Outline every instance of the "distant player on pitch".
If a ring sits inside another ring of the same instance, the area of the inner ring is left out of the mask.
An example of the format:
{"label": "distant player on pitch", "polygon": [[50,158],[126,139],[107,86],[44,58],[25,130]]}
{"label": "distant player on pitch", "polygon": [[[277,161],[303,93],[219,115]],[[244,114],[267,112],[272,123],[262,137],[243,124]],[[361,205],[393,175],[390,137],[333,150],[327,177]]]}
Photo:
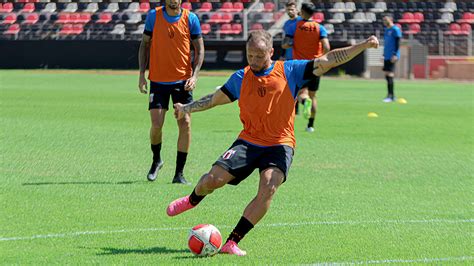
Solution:
{"label": "distant player on pitch", "polygon": [[394,86],[394,79],[395,63],[399,60],[400,56],[400,52],[399,48],[402,35],[401,29],[393,23],[393,19],[390,15],[383,16],[383,23],[385,27],[384,36],[384,62],[383,71],[385,71],[385,77],[387,81],[387,97],[382,101],[387,103],[395,101]]}
{"label": "distant player on pitch", "polygon": [[[312,20],[315,8],[312,3],[303,3],[301,9],[301,18],[297,22],[290,25],[285,31],[285,38],[283,42],[282,47],[286,49],[292,48],[293,52],[293,59],[304,59],[311,60],[320,57],[330,51],[330,46],[326,29],[318,23]],[[320,77],[316,76],[303,86],[306,88],[300,92],[300,98],[303,104],[303,115],[308,121],[306,129],[307,132],[314,132],[314,122],[317,110],[317,102],[316,93],[319,88],[320,81]]]}
{"label": "distant player on pitch", "polygon": [[[150,139],[153,156],[153,161],[147,176],[148,181],[154,181],[163,164],[161,156],[162,136],[162,128],[164,123],[166,111],[168,110],[170,97],[174,103],[189,103],[193,100],[192,95],[204,57],[204,47],[199,20],[197,16],[185,9],[181,9],[181,0],[166,0],[165,6],[149,11],[146,20],[145,28],[139,52],[140,73],[138,86],[141,93],[147,94],[147,82],[145,76],[146,67],[149,60],[149,76],[150,84],[149,107],[151,119]],[[175,172],[172,183],[188,184],[183,174],[191,139],[191,119],[190,114],[185,114],[178,122],[179,133],[177,147],[177,155]],[[191,63],[191,43],[195,52],[194,64]]]}
{"label": "distant player on pitch", "polygon": [[373,35],[364,42],[348,47],[334,50],[319,58],[311,60],[272,61],[273,49],[273,41],[270,33],[260,30],[250,33],[246,46],[248,66],[234,73],[220,89],[198,100],[184,105],[179,103],[175,104],[175,115],[178,120],[193,112],[203,111],[219,105],[239,100],[240,118],[244,127],[237,139],[227,151],[223,153],[213,165],[210,171],[203,175],[190,195],[178,199],[170,203],[167,209],[168,216],[175,216],[193,208],[197,205],[209,194],[215,190],[227,184],[236,185],[249,176],[255,169],[259,169],[260,179],[257,195],[250,202],[245,209],[242,216],[222,248],[220,252],[242,256],[247,254],[236,245],[264,216],[269,209],[272,199],[278,188],[287,178],[289,169],[293,159],[295,145],[294,126],[295,113],[294,109],[295,99],[299,89],[308,80],[323,74],[331,68],[349,61],[354,57],[369,48],[378,47],[378,40]]}

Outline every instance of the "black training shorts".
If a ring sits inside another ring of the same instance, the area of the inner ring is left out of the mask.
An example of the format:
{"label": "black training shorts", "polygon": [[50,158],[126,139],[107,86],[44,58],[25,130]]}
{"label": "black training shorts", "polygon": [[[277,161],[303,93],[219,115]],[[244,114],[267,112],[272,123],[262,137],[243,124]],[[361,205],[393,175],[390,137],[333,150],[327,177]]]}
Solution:
{"label": "black training shorts", "polygon": [[229,182],[229,184],[236,185],[249,176],[257,167],[260,172],[271,167],[275,167],[281,170],[285,175],[283,183],[285,181],[291,165],[294,152],[293,148],[285,145],[272,146],[264,147],[251,144],[242,140],[238,139],[232,145],[214,164],[222,167],[236,178]]}
{"label": "black training shorts", "polygon": [[392,72],[394,72],[395,68],[395,63],[393,63],[389,60],[384,60],[384,62],[383,71]]}
{"label": "black training shorts", "polygon": [[149,108],[149,110],[154,109],[164,109],[169,110],[169,101],[171,96],[173,103],[179,103],[186,104],[192,102],[193,98],[192,95],[192,91],[184,91],[184,82],[175,84],[161,84],[154,82],[150,82]]}
{"label": "black training shorts", "polygon": [[307,87],[309,91],[317,91],[319,88],[320,80],[320,76],[315,76],[315,77],[311,79],[303,85],[303,88]]}

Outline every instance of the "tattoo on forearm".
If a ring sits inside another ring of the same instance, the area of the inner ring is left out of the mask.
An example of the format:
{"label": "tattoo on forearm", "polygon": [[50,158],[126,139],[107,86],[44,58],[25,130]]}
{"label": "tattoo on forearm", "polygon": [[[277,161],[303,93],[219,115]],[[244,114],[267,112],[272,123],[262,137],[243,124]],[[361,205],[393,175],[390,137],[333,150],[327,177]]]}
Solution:
{"label": "tattoo on forearm", "polygon": [[212,108],[212,99],[214,94],[210,94],[206,96],[205,96],[202,98],[189,104],[184,106],[183,111],[187,113],[188,113],[205,110],[210,108],[211,106]]}
{"label": "tattoo on forearm", "polygon": [[350,59],[348,55],[346,50],[335,50],[333,54],[335,58],[336,63],[340,64],[341,63],[348,61]]}

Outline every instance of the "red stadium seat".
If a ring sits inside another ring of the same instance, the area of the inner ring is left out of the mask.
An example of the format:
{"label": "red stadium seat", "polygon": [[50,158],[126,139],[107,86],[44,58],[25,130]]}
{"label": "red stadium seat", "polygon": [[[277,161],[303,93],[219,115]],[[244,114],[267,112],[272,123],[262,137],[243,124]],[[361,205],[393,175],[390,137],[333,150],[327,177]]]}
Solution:
{"label": "red stadium seat", "polygon": [[215,14],[212,14],[210,18],[207,22],[210,23],[221,23],[222,21],[222,14],[218,13],[213,13]]}
{"label": "red stadium seat", "polygon": [[466,23],[462,24],[461,25],[461,30],[462,34],[467,35],[468,35],[472,32],[472,28],[470,24]]}
{"label": "red stadium seat", "polygon": [[12,12],[14,8],[13,5],[13,3],[8,2],[3,4],[3,8],[2,12],[7,13]]}
{"label": "red stadium seat", "polygon": [[242,24],[232,24],[232,28],[233,34],[241,34],[242,32]]}
{"label": "red stadium seat", "polygon": [[203,23],[201,26],[201,28],[202,34],[206,35],[211,31],[211,27],[210,24],[206,23]]}
{"label": "red stadium seat", "polygon": [[233,11],[236,12],[242,12],[244,10],[244,6],[243,3],[239,2],[234,2],[233,7]]}
{"label": "red stadium seat", "polygon": [[204,2],[198,10],[195,11],[198,12],[210,12],[212,9],[212,4],[209,2]]}
{"label": "red stadium seat", "polygon": [[20,25],[18,24],[13,24],[8,27],[8,29],[2,34],[11,35],[15,35],[19,33],[20,31]]}
{"label": "red stadium seat", "polygon": [[462,18],[456,21],[459,23],[469,23],[474,24],[474,14],[470,12],[465,12],[462,17]]}
{"label": "red stadium seat", "polygon": [[80,14],[78,13],[71,13],[69,16],[69,23],[80,23],[81,19],[80,18]]}
{"label": "red stadium seat", "polygon": [[189,2],[183,2],[182,4],[182,8],[185,9],[190,10],[191,12],[192,8],[192,4]]}
{"label": "red stadium seat", "polygon": [[89,13],[82,13],[81,12],[80,17],[77,23],[85,24],[89,22],[91,19],[91,14]]}
{"label": "red stadium seat", "polygon": [[60,31],[59,30],[59,35],[67,35],[71,34],[71,33],[73,30],[73,25],[71,24],[64,24]]}
{"label": "red stadium seat", "polygon": [[73,27],[71,34],[81,34],[83,31],[83,24],[74,24]]}
{"label": "red stadium seat", "polygon": [[414,15],[414,21],[415,19],[416,23],[420,23],[424,21],[424,17],[423,13],[419,12],[415,12]]}
{"label": "red stadium seat", "polygon": [[59,35],[77,35],[82,33],[83,31],[83,25],[81,24],[64,24],[62,28],[59,33]]}
{"label": "red stadium seat", "polygon": [[55,23],[64,24],[72,22],[70,20],[70,14],[68,13],[59,13],[58,18]]}
{"label": "red stadium seat", "polygon": [[232,15],[228,13],[224,13],[223,15],[222,13],[221,23],[229,23],[233,21],[233,17]]}
{"label": "red stadium seat", "polygon": [[251,30],[262,30],[264,29],[263,25],[259,23],[256,23],[251,26]]}
{"label": "red stadium seat", "polygon": [[312,20],[316,22],[320,23],[324,21],[324,13],[320,12],[316,12],[312,17]]}
{"label": "red stadium seat", "polygon": [[4,18],[1,24],[11,24],[15,23],[17,19],[17,15],[14,13],[9,13],[11,14],[7,14]]}
{"label": "red stadium seat", "polygon": [[405,12],[402,17],[403,18],[399,20],[396,22],[403,23],[414,23],[415,21],[413,13],[409,12]]}
{"label": "red stadium seat", "polygon": [[231,24],[222,24],[219,31],[220,34],[231,34],[233,33]]}
{"label": "red stadium seat", "polygon": [[150,7],[150,4],[147,2],[142,2],[141,4],[140,2],[139,12],[140,12],[144,13],[149,11]]}
{"label": "red stadium seat", "polygon": [[112,19],[112,14],[110,13],[102,13],[99,15],[99,19],[95,22],[98,23],[105,24],[110,22]]}
{"label": "red stadium seat", "polygon": [[445,34],[452,35],[457,35],[461,33],[461,27],[460,25],[456,23],[453,23],[449,25],[449,28],[446,32],[445,30]]}
{"label": "red stadium seat", "polygon": [[29,13],[34,12],[35,8],[35,7],[34,3],[26,3],[23,8],[22,8],[20,12],[27,13]]}
{"label": "red stadium seat", "polygon": [[404,33],[409,34],[418,34],[421,30],[421,28],[419,24],[415,23],[411,24],[410,23],[409,30],[404,32]]}
{"label": "red stadium seat", "polygon": [[233,4],[230,2],[225,2],[221,5],[223,6],[218,10],[221,12],[232,12],[234,11]]}
{"label": "red stadium seat", "polygon": [[272,2],[265,2],[264,5],[264,11],[267,12],[273,12],[275,8],[275,4]]}
{"label": "red stadium seat", "polygon": [[32,13],[27,15],[25,21],[24,20],[23,24],[35,24],[39,19],[39,15],[35,13]]}

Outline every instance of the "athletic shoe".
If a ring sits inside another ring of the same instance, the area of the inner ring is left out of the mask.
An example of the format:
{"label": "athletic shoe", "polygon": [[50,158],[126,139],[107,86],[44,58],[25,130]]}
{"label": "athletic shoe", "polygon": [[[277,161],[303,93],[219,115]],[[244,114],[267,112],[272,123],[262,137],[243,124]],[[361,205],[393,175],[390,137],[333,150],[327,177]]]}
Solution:
{"label": "athletic shoe", "polygon": [[149,171],[147,175],[147,179],[150,181],[155,181],[158,173],[159,171],[163,166],[164,162],[161,160],[158,162],[153,162]]}
{"label": "athletic shoe", "polygon": [[307,130],[305,131],[311,133],[315,131],[314,127],[308,127],[304,130]]}
{"label": "athletic shoe", "polygon": [[172,183],[183,184],[187,185],[191,185],[191,183],[189,182],[187,182],[182,173],[177,173],[179,174],[175,175],[172,181]]}
{"label": "athletic shoe", "polygon": [[310,98],[306,98],[303,105],[303,116],[305,119],[309,119],[311,117],[312,101]]}
{"label": "athletic shoe", "polygon": [[237,243],[231,240],[228,240],[222,248],[221,247],[220,253],[225,253],[240,256],[244,256],[248,253],[245,251],[240,249],[237,245]]}
{"label": "athletic shoe", "polygon": [[395,99],[391,97],[387,97],[383,99],[383,102],[388,103],[396,101],[395,100]]}
{"label": "athletic shoe", "polygon": [[186,211],[195,207],[196,206],[191,205],[189,199],[189,195],[186,196],[175,200],[169,204],[166,211],[169,217],[170,216],[175,216],[182,213],[182,212]]}

